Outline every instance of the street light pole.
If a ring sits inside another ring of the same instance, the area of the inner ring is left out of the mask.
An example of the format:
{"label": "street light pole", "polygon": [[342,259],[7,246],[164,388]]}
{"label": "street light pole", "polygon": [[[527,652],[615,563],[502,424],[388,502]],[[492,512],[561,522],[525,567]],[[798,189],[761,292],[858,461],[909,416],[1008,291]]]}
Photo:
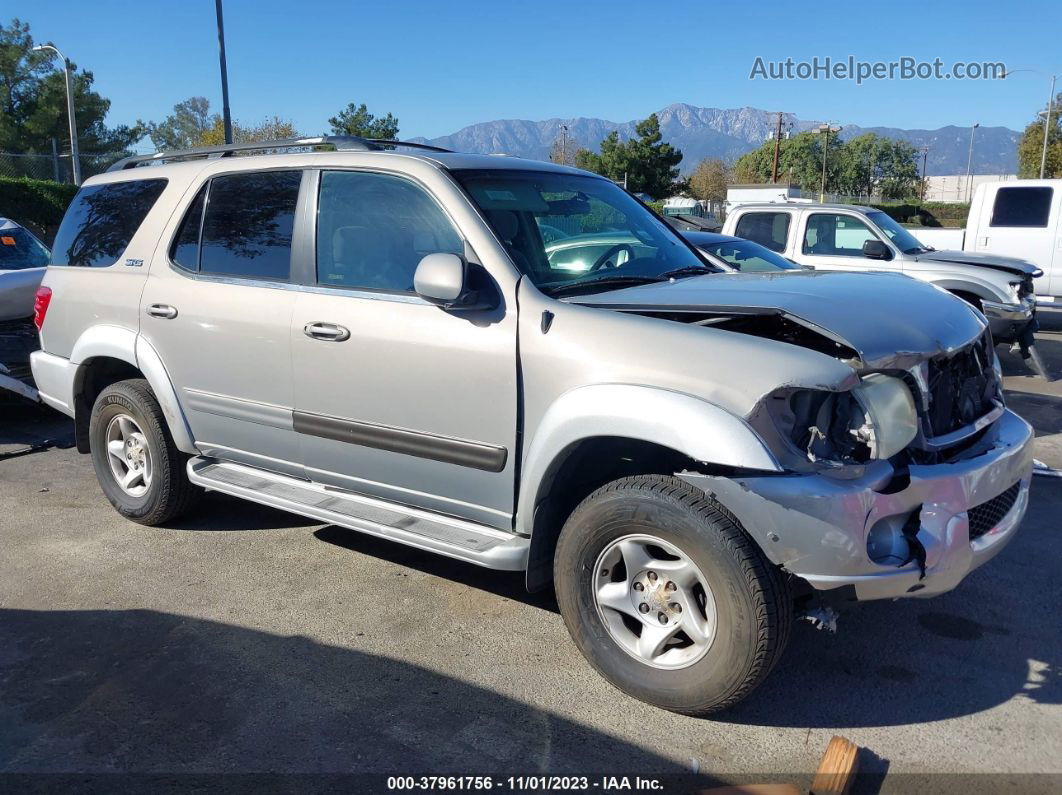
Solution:
{"label": "street light pole", "polygon": [[926,179],[926,166],[929,148],[927,145],[921,148],[923,164],[922,162],[922,178],[920,184],[920,200],[924,202],[925,201]]}
{"label": "street light pole", "polygon": [[1057,76],[1051,75],[1051,86],[1044,127],[1042,153],[1039,174],[1039,179],[1044,179],[1046,158],[1049,134],[1051,116],[1053,108],[1053,102],[1055,91],[1056,80]]}
{"label": "street light pole", "polygon": [[973,147],[975,130],[979,127],[979,123],[974,123],[971,127],[968,156],[968,164],[966,178],[966,192],[967,196],[966,201],[970,202],[972,195],[971,185],[972,173],[972,151]]}
{"label": "street light pole", "polygon": [[215,0],[220,59],[220,65],[222,88],[224,134],[226,144],[233,144],[233,139],[229,100],[226,55],[223,19],[222,0]]}
{"label": "street light pole", "polygon": [[72,177],[75,185],[80,186],[81,182],[81,174],[74,105],[70,62],[54,45],[39,45],[34,47],[33,51],[51,50],[63,61],[64,69],[68,119],[71,145],[72,171]]}

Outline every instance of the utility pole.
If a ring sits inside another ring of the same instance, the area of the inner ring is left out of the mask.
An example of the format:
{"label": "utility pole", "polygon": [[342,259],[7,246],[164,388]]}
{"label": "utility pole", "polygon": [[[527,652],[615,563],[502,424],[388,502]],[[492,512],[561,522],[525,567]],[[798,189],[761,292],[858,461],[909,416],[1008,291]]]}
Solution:
{"label": "utility pole", "polygon": [[968,157],[968,164],[966,176],[966,200],[968,204],[971,200],[972,196],[972,188],[971,184],[972,176],[972,151],[973,147],[975,130],[979,127],[979,123],[975,123],[971,126],[970,135]]}
{"label": "utility pole", "polygon": [[771,184],[777,183],[780,148],[780,142],[782,134],[783,122],[783,113],[778,111],[777,118],[777,122],[775,134],[775,143],[773,157]]}
{"label": "utility pole", "polygon": [[830,132],[838,133],[844,128],[841,126],[832,126],[828,123],[819,126],[819,131],[824,133],[823,162],[822,178],[820,190],[820,203],[825,203],[827,166],[827,162],[829,139]]}
{"label": "utility pole", "polygon": [[926,165],[929,148],[927,145],[921,148],[923,164],[922,165],[922,175],[920,183],[920,201],[925,201],[926,177]]}
{"label": "utility pole", "polygon": [[561,126],[562,160],[562,164],[567,165],[567,136],[568,128],[565,124]]}
{"label": "utility pole", "polygon": [[224,134],[226,144],[233,144],[233,139],[229,100],[226,55],[223,20],[222,0],[215,0],[220,59],[220,65],[222,88]]}

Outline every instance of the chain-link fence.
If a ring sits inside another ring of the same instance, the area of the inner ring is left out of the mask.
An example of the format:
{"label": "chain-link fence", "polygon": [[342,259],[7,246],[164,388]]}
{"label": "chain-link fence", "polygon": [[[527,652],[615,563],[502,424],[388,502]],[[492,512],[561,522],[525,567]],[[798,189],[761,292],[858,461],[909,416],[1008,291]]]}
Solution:
{"label": "chain-link fence", "polygon": [[[72,160],[69,153],[39,154],[0,152],[0,177],[24,177],[61,182],[72,182]],[[79,153],[82,180],[103,172],[112,164],[129,153],[123,152],[113,153]]]}

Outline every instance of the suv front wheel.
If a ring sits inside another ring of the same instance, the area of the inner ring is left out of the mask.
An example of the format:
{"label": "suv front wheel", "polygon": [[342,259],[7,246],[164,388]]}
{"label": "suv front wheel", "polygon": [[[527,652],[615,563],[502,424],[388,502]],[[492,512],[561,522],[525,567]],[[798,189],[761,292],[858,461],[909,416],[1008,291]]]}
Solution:
{"label": "suv front wheel", "polygon": [[91,455],[98,480],[105,495],[120,514],[136,522],[151,526],[163,523],[178,516],[190,507],[201,492],[188,480],[185,468],[187,457],[176,448],[166,425],[163,413],[147,381],[142,379],[132,379],[110,385],[101,392],[93,407],[89,428]]}
{"label": "suv front wheel", "polygon": [[609,681],[632,696],[666,709],[690,715],[708,715],[736,704],[766,677],[785,648],[793,618],[792,599],[779,570],[767,561],[755,543],[722,506],[675,476],[639,476],[613,481],[587,497],[565,523],[556,550],[554,572],[559,605],[570,634],[588,661]]}

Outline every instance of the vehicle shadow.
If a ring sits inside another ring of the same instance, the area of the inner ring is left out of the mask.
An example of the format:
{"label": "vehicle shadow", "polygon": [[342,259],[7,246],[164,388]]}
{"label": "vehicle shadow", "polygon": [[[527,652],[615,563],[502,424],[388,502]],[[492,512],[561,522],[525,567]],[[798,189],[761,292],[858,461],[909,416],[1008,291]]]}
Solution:
{"label": "vehicle shadow", "polygon": [[[91,790],[92,774],[106,774],[106,781],[121,790],[129,785],[115,773],[165,774],[163,789],[175,791],[203,785],[225,790],[242,783],[233,773],[283,774],[284,780],[264,777],[250,791],[269,791],[277,787],[293,792],[346,785],[334,791],[386,791],[384,775],[662,774],[685,786],[667,791],[693,791],[724,782],[573,721],[506,696],[415,665],[356,650],[323,644],[302,636],[285,637],[231,625],[147,610],[44,611],[0,609],[0,773],[68,773],[79,791]],[[62,776],[36,781],[35,791],[61,791]],[[374,773],[380,780],[357,777]]]}
{"label": "vehicle shadow", "polygon": [[213,531],[238,532],[283,529],[315,525],[313,519],[239,498],[217,492],[207,492],[193,509],[186,514],[159,526],[164,529],[179,531]]}
{"label": "vehicle shadow", "polygon": [[329,525],[316,530],[313,536],[322,541],[355,552],[380,559],[438,577],[455,580],[470,587],[537,608],[559,614],[559,609],[553,589],[548,589],[535,593],[528,593],[525,587],[525,577],[523,572],[508,572],[491,570],[431,553],[334,525]]}
{"label": "vehicle shadow", "polygon": [[0,459],[38,452],[54,447],[67,448],[74,446],[74,432],[72,420],[48,408],[20,401],[9,400],[5,402],[0,402]]}
{"label": "vehicle shadow", "polygon": [[[1052,531],[1062,507],[1062,482],[1035,483],[1033,504],[1022,529],[1000,556],[968,577],[954,592],[928,600],[913,599],[866,603],[841,613],[837,635],[815,629],[807,622],[798,621],[787,652],[766,682],[732,710],[710,717],[713,721],[736,724],[837,729],[912,724],[978,713],[1019,697],[1043,704],[1062,704],[1062,639],[1057,631],[1057,605],[1062,602],[1062,588],[1050,562],[1062,558],[1062,537]],[[554,593],[526,594],[520,574],[490,571],[329,525],[314,532],[319,540],[556,613]]]}
{"label": "vehicle shadow", "polygon": [[1056,396],[1009,390],[1005,393],[1007,406],[1024,419],[1032,426],[1037,436],[1047,436],[1062,433],[1062,396]]}

